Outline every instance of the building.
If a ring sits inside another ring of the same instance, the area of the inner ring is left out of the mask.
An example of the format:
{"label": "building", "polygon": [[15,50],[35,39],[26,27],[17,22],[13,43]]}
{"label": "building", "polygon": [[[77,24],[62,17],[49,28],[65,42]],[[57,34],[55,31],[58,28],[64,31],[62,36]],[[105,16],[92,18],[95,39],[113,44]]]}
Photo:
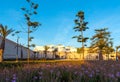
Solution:
{"label": "building", "polygon": [[[68,58],[69,59],[69,58],[72,58],[73,54],[75,55],[75,53],[77,53],[77,48],[71,47],[70,46],[67,46],[68,47],[64,46],[64,45],[58,44],[58,45],[46,45],[49,48],[47,49],[47,54],[46,54],[47,55],[46,58],[48,58],[48,59],[61,58],[61,59],[65,59]],[[44,58],[45,57],[44,50],[43,49],[41,49],[41,47],[44,48],[44,46],[39,46],[39,47],[36,47],[34,48],[34,51],[39,52],[39,54],[37,54],[42,56],[38,56],[38,58]],[[80,58],[78,56],[75,57]],[[41,50],[42,50],[42,53],[41,53]],[[35,50],[38,50],[38,51]],[[38,48],[38,49],[37,49]]]}
{"label": "building", "polygon": [[[58,45],[45,45],[48,47],[47,52],[46,56],[47,54],[46,58],[51,59],[57,58],[64,59],[83,59],[83,57],[82,48],[79,53],[77,50],[79,49],[71,46],[65,46],[60,44]],[[87,60],[99,60],[99,53],[91,53],[89,52],[89,48],[84,48],[84,59]],[[34,49],[39,48],[37,52],[39,52],[39,55],[41,55],[37,57],[41,58],[45,58],[44,49],[41,49],[45,47],[44,46],[41,48],[42,47],[37,47]],[[115,54],[116,55],[114,51],[113,53],[109,54],[109,59],[115,59],[116,58]],[[108,60],[108,54],[103,54],[103,58],[104,60]]]}
{"label": "building", "polygon": [[[16,59],[17,58],[22,59],[26,59],[28,57],[27,52],[27,48],[21,45],[18,45],[17,44],[17,43],[7,39],[5,41],[5,45],[4,56],[3,54],[4,59]],[[34,58],[34,51],[30,50],[30,58]],[[0,37],[0,45],[2,41],[2,37]],[[18,50],[17,47],[17,46],[18,46]]]}
{"label": "building", "polygon": [[[59,44],[57,45],[45,45],[47,46],[47,50],[45,50],[45,46],[36,46],[34,49],[34,51],[30,50],[30,58],[33,59],[33,58],[36,59],[46,58],[49,59],[58,59],[56,58],[63,59],[83,59],[83,54],[81,49],[79,53],[78,54],[77,48],[70,46],[66,46]],[[27,48],[21,45],[18,45],[16,42],[6,39],[5,49],[3,57],[5,58],[3,59],[18,59],[16,58],[23,59],[27,59],[28,55],[27,52]],[[99,59],[99,55],[98,54],[100,53],[89,53],[89,48],[84,48],[84,58],[88,60],[97,60]],[[104,60],[111,59],[116,59],[116,53],[114,52],[110,54],[103,54],[103,56]],[[2,40],[1,36],[0,39],[0,45],[2,41]]]}

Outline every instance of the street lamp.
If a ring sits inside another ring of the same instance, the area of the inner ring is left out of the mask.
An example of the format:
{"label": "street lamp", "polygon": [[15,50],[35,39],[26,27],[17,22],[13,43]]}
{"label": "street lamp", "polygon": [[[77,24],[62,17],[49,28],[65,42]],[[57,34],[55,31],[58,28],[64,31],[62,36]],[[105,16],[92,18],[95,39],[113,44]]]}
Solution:
{"label": "street lamp", "polygon": [[16,62],[18,62],[18,53],[19,41],[19,37],[17,37],[17,47],[16,58]]}

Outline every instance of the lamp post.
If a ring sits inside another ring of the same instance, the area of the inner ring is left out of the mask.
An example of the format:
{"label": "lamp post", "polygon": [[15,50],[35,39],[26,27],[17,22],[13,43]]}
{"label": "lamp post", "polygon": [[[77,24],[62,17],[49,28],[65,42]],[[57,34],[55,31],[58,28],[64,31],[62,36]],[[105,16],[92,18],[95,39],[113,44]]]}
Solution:
{"label": "lamp post", "polygon": [[13,36],[17,36],[17,45],[14,47],[17,48],[16,53],[16,62],[18,62],[18,52],[19,42],[19,38],[20,38],[18,34],[22,31],[17,31],[11,35]]}
{"label": "lamp post", "polygon": [[16,62],[18,62],[18,53],[19,41],[19,37],[17,37],[17,47],[16,58]]}

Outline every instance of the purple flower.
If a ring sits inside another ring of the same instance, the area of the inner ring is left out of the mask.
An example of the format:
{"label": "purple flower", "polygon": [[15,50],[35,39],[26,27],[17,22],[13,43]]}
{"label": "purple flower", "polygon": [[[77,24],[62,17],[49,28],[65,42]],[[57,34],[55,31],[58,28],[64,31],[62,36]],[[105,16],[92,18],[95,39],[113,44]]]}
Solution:
{"label": "purple flower", "polygon": [[42,76],[39,76],[39,79],[42,79]]}
{"label": "purple flower", "polygon": [[83,74],[82,72],[79,72],[79,75],[80,77],[84,75]]}
{"label": "purple flower", "polygon": [[77,72],[76,70],[74,73],[75,75],[79,73]]}
{"label": "purple flower", "polygon": [[47,66],[46,64],[46,67],[50,67],[49,63]]}
{"label": "purple flower", "polygon": [[40,75],[44,74],[43,73],[42,71],[37,73]]}
{"label": "purple flower", "polygon": [[57,74],[58,78],[60,75],[60,71],[58,71]]}
{"label": "purple flower", "polygon": [[17,78],[16,74],[13,74],[13,76],[11,82],[16,82]]}
{"label": "purple flower", "polygon": [[84,70],[85,74],[87,74],[89,73],[87,69],[85,72]]}
{"label": "purple flower", "polygon": [[13,74],[13,80],[16,80],[17,78],[16,74]]}
{"label": "purple flower", "polygon": [[55,72],[51,69],[50,72],[51,73]]}
{"label": "purple flower", "polygon": [[15,82],[17,81],[13,79],[11,82]]}
{"label": "purple flower", "polygon": [[115,77],[114,74],[108,74],[108,77],[113,78]]}
{"label": "purple flower", "polygon": [[39,77],[35,76],[34,77],[33,79],[37,79]]}
{"label": "purple flower", "polygon": [[91,73],[88,75],[91,79],[93,76],[93,74]]}
{"label": "purple flower", "polygon": [[7,81],[9,81],[9,78],[4,79]]}
{"label": "purple flower", "polygon": [[120,72],[117,72],[116,75],[118,77],[120,77]]}

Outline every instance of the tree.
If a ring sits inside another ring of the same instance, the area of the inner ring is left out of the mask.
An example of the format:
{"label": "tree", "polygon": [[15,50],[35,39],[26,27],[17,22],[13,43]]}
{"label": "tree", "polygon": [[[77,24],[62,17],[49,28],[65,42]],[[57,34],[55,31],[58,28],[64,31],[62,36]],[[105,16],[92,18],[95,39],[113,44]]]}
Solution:
{"label": "tree", "polygon": [[119,56],[118,55],[120,52],[117,50],[120,49],[120,45],[119,45],[117,46],[116,47],[116,60],[118,60]]}
{"label": "tree", "polygon": [[84,37],[84,36],[83,32],[87,30],[85,29],[89,29],[88,28],[87,26],[88,22],[85,22],[84,19],[84,12],[83,11],[79,11],[76,16],[78,18],[74,20],[76,21],[74,21],[76,25],[73,29],[76,31],[80,32],[80,35],[76,36],[73,36],[73,38],[77,38],[77,41],[82,43],[82,47],[83,57],[84,60],[84,48],[85,44],[84,44],[88,39],[88,37]]}
{"label": "tree", "polygon": [[24,46],[20,45],[21,51],[20,53],[21,57],[21,61],[23,58],[23,51],[22,47]]}
{"label": "tree", "polygon": [[104,46],[104,53],[107,54],[108,59],[109,61],[109,55],[113,52],[114,52],[113,44],[112,39],[110,39],[107,44],[105,48]]}
{"label": "tree", "polygon": [[58,54],[57,56],[58,48],[54,48],[52,58],[55,59],[57,58],[55,57],[59,58]]}
{"label": "tree", "polygon": [[44,46],[44,50],[45,48],[44,53],[45,57],[44,55],[45,59],[47,59],[47,52],[49,48],[48,46]]}
{"label": "tree", "polygon": [[23,12],[24,10],[24,14],[27,26],[28,26],[27,30],[28,38],[27,37],[28,41],[27,43],[28,51],[28,64],[29,62],[30,55],[30,51],[29,48],[33,45],[30,45],[30,42],[33,41],[31,40],[35,38],[29,35],[34,32],[40,24],[38,21],[31,20],[33,19],[31,18],[35,15],[37,15],[37,10],[39,5],[35,3],[30,0],[26,0],[29,5],[29,8],[24,7],[20,9],[22,9]]}
{"label": "tree", "polygon": [[5,48],[5,40],[8,35],[14,31],[11,27],[9,30],[7,26],[2,26],[4,25],[0,24],[0,35],[2,39],[2,41],[0,45],[0,62],[4,61],[3,60],[3,56]]}
{"label": "tree", "polygon": [[[113,48],[112,47],[112,39],[110,37],[110,32],[106,31],[109,29],[107,28],[103,28],[101,29],[95,29],[95,33],[97,33],[93,36],[92,36],[91,40],[92,42],[90,47],[90,51],[97,52],[99,52],[99,60],[103,60],[103,53],[106,53],[110,51],[111,49],[111,52]],[[108,51],[105,50],[108,49]]]}

